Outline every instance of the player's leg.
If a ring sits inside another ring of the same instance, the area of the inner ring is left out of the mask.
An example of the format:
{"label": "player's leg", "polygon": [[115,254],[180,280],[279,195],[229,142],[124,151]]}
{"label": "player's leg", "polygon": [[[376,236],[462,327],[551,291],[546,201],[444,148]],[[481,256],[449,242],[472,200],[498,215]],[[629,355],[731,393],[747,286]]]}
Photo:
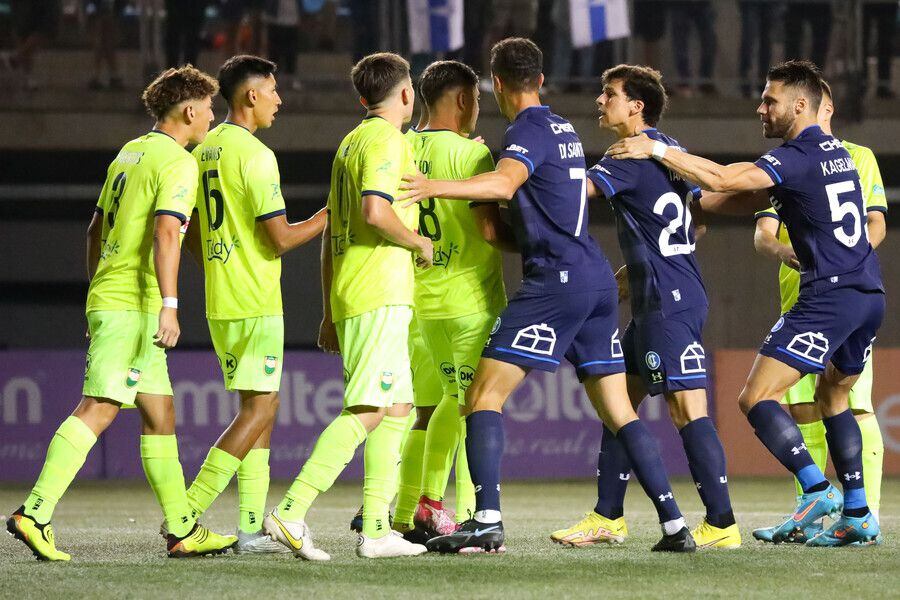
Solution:
{"label": "player's leg", "polygon": [[878,421],[875,415],[872,400],[873,370],[873,360],[870,355],[863,371],[851,389],[849,399],[849,406],[853,412],[859,426],[862,438],[863,468],[865,475],[865,490],[868,504],[877,521],[879,517],[884,450],[884,443]]}
{"label": "player's leg", "polygon": [[[828,450],[821,411],[815,401],[816,374],[810,374],[803,377],[787,391],[782,401],[787,407],[798,426],[800,430],[807,448],[816,464],[824,472],[826,467]],[[795,477],[795,483],[798,495],[802,494],[802,489]]]}
{"label": "player's leg", "polygon": [[274,422],[264,430],[240,464],[237,471],[239,506],[239,523],[237,533],[238,541],[234,551],[241,553],[278,553],[288,551],[285,547],[271,539],[262,528],[270,479],[270,469],[269,465],[271,432],[274,426]]}

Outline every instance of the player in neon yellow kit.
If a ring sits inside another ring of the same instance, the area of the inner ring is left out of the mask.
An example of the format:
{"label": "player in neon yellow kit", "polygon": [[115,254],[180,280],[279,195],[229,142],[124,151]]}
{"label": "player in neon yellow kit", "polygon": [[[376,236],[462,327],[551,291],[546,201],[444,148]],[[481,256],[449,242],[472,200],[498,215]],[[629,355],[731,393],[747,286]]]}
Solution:
{"label": "player in neon yellow kit", "polygon": [[167,547],[170,558],[222,553],[238,541],[232,536],[220,536],[197,524],[189,509],[175,435],[175,411],[166,362],[166,349],[176,346],[180,331],[177,316],[177,281],[180,258],[181,233],[193,208],[197,183],[197,166],[184,146],[204,140],[213,117],[211,103],[218,86],[212,78],[190,66],[165,71],[146,88],[141,99],[156,122],[154,129],[124,145],[111,164],[87,235],[89,287],[86,310],[90,337],[82,400],[56,432],[50,444],[41,474],[25,503],[7,521],[7,530],[28,546],[39,560],[68,561],[71,556],[56,549],[50,520],[55,507],[85,461],[98,436],[113,422],[121,407],[138,407],[142,418],[141,453],[143,467],[168,524]]}
{"label": "player in neon yellow kit", "polygon": [[275,64],[259,57],[243,55],[230,58],[221,68],[218,76],[222,94],[229,106],[228,115],[193,152],[200,172],[197,200],[198,218],[187,240],[205,270],[206,308],[213,345],[220,361],[227,389],[240,392],[240,408],[238,414],[210,451],[187,496],[196,515],[204,513],[237,473],[239,498],[238,552],[277,552],[285,550],[261,531],[269,482],[269,448],[278,402],[283,356],[284,334],[281,289],[281,255],[319,235],[325,226],[325,209],[306,221],[290,224],[286,218],[277,162],[273,152],[254,135],[258,129],[271,127],[281,102],[276,89]]}
{"label": "player in neon yellow kit", "polygon": [[[850,392],[849,405],[857,420],[862,435],[866,498],[873,514],[877,520],[880,501],[884,445],[872,403],[873,361],[868,360],[862,373]],[[792,248],[787,229],[782,224],[774,209],[767,209],[756,214],[756,231],[754,241],[758,253],[780,260],[779,281],[782,314],[786,313],[797,301],[800,284],[799,264]],[[822,416],[814,398],[816,375],[807,375],[789,389],[782,401],[786,404],[799,427],[807,447],[817,465],[824,470],[828,455],[828,450]],[[859,175],[867,214],[866,230],[871,246],[876,247],[883,241],[886,231],[885,216],[887,205],[882,178],[874,155],[869,148],[842,141],[854,162]],[[831,135],[831,124],[834,108],[830,87],[825,83],[822,102],[819,109],[818,122],[825,133]],[[789,539],[793,542],[803,543],[823,529],[820,522]],[[763,541],[772,541],[772,528],[763,528],[753,531],[754,537]]]}
{"label": "player in neon yellow kit", "polygon": [[352,82],[368,112],[364,120],[342,140],[334,160],[328,204],[329,216],[323,239],[322,270],[324,315],[318,344],[327,351],[339,351],[343,357],[345,384],[344,411],[322,432],[307,462],[279,505],[265,518],[265,531],[304,558],[325,559],[329,556],[320,550],[310,556],[311,540],[304,517],[318,494],[330,488],[361,443],[366,440],[363,527],[357,547],[358,556],[370,558],[417,555],[427,551],[424,546],[408,542],[389,528],[389,505],[396,492],[400,451],[412,402],[408,340],[413,301],[414,268],[432,265],[432,240],[417,234],[418,208],[404,208],[394,201],[403,174],[414,171],[412,148],[399,129],[412,118],[414,95],[407,62],[396,54],[380,53],[364,57],[351,71]]}
{"label": "player in neon yellow kit", "polygon": [[[456,453],[457,491],[457,519],[466,520],[474,509],[474,488],[469,477],[465,451],[465,423],[458,407],[465,404],[465,395],[489,332],[506,303],[500,253],[486,240],[512,248],[512,231],[501,222],[497,204],[429,201],[420,204],[419,232],[432,239],[435,247],[434,268],[416,272],[416,322],[421,332],[421,352],[413,345],[413,372],[417,371],[416,354],[421,354],[437,370],[443,394],[421,394],[415,380],[417,419],[404,447],[400,484],[393,527],[413,540],[413,525],[427,537],[449,533],[456,525],[441,503]],[[427,123],[406,133],[414,148],[417,165],[422,173],[440,179],[462,179],[493,170],[493,161],[489,150],[484,144],[468,139],[478,119],[478,77],[470,67],[455,61],[439,61],[426,68],[419,80],[420,95],[426,107]]]}

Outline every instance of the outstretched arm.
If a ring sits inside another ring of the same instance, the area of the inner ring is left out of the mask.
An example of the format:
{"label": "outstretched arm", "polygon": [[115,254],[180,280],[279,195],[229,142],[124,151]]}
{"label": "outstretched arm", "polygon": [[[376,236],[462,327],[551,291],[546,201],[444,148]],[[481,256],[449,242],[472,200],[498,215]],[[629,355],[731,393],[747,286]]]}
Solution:
{"label": "outstretched arm", "polygon": [[765,190],[760,191],[738,192],[733,193],[725,192],[704,192],[699,203],[705,213],[733,216],[751,216],[757,212],[770,207],[769,196]]}
{"label": "outstretched arm", "polygon": [[502,202],[511,200],[517,189],[529,178],[528,168],[520,161],[503,157],[498,163],[495,170],[462,180],[440,180],[430,179],[419,173],[404,176],[400,189],[403,193],[398,200],[405,201],[404,207],[429,198],[441,198],[465,200],[474,200],[484,202]]}

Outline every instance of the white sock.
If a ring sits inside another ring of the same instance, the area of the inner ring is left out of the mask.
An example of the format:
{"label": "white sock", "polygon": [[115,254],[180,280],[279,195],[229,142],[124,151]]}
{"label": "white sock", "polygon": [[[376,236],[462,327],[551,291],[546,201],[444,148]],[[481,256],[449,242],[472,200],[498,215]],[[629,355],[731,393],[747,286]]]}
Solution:
{"label": "white sock", "polygon": [[483,510],[479,511],[476,511],[474,515],[475,520],[481,523],[489,524],[493,524],[501,521],[501,512],[498,510]]}
{"label": "white sock", "polygon": [[661,524],[664,535],[674,535],[679,531],[686,526],[685,519],[682,517],[674,520],[667,521]]}

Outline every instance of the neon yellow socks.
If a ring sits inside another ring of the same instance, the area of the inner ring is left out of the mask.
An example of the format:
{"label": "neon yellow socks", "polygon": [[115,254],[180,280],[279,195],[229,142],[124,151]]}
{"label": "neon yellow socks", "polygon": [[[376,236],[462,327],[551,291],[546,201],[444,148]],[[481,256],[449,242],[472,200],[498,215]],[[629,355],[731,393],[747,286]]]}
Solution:
{"label": "neon yellow socks", "polygon": [[445,395],[434,411],[428,425],[424,451],[423,466],[422,494],[433,500],[439,501],[443,499],[459,438],[459,411],[457,399],[453,396]]}
{"label": "neon yellow socks", "polygon": [[141,435],[140,440],[140,449],[142,465],[149,483],[163,512],[169,532],[180,538],[185,537],[192,529],[196,519],[192,517],[186,494],[183,472],[178,456],[178,448],[175,435]]}
{"label": "neon yellow socks", "polygon": [[85,423],[75,416],[69,416],[58,428],[49,445],[44,465],[35,485],[25,502],[25,514],[35,519],[38,523],[45,524],[49,522],[58,501],[65,492],[84,463],[88,453],[98,439],[93,432]]}
{"label": "neon yellow socks", "polygon": [[389,516],[389,507],[397,491],[401,444],[406,431],[407,418],[385,416],[379,425],[368,436],[364,453],[365,473],[363,495],[363,535],[372,538],[380,538],[390,533]]}
{"label": "neon yellow socks", "polygon": [[394,517],[394,524],[412,525],[415,511],[422,487],[423,461],[423,454],[426,437],[426,430],[411,429],[408,434],[403,448],[399,476],[399,484]]}
{"label": "neon yellow socks", "polygon": [[188,501],[195,517],[202,515],[219,495],[225,490],[237,471],[241,463],[240,459],[216,447],[212,447],[209,452],[197,476],[187,492]]}
{"label": "neon yellow socks", "polygon": [[[825,434],[825,427],[822,421],[821,420],[810,423],[802,424],[797,423],[808,451],[816,465],[824,472],[826,467],[828,456],[828,449]],[[795,484],[798,496],[802,494],[802,489],[795,477]]]}
{"label": "neon yellow socks", "polygon": [[320,435],[309,458],[303,466],[299,474],[286,493],[278,508],[279,516],[289,521],[300,521],[305,520],[306,513],[317,496],[331,487],[338,476],[352,459],[357,447],[366,439],[366,429],[355,415],[344,410]]}
{"label": "neon yellow socks", "polygon": [[270,479],[270,469],[269,464],[270,450],[266,448],[250,449],[237,470],[239,502],[239,529],[246,533],[255,533],[261,529],[266,506],[266,500]]}
{"label": "neon yellow socks", "polygon": [[456,484],[456,519],[459,524],[474,517],[475,508],[475,490],[468,467],[465,442],[466,436],[466,421],[464,416],[459,416],[459,441],[456,456],[455,476]]}
{"label": "neon yellow socks", "polygon": [[877,419],[874,415],[858,420],[862,438],[862,460],[864,476],[864,484],[867,503],[877,520],[879,516],[884,452],[884,443]]}

